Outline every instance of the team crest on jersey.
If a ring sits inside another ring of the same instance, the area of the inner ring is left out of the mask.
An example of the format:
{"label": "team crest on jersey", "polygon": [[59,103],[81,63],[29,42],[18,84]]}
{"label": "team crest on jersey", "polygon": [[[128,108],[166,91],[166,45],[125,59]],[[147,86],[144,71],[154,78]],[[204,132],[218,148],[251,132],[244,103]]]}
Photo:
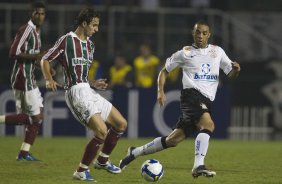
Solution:
{"label": "team crest on jersey", "polygon": [[207,74],[209,74],[211,69],[210,68],[210,64],[202,64],[202,73]]}
{"label": "team crest on jersey", "polygon": [[210,55],[211,58],[216,58],[217,56],[216,51],[213,49],[212,49],[209,51]]}

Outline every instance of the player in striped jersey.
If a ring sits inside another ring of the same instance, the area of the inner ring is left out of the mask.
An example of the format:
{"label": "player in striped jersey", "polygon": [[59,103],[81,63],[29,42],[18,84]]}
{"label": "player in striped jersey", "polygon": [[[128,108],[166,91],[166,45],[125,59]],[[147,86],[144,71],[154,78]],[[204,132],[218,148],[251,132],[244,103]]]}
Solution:
{"label": "player in striped jersey", "polygon": [[200,21],[195,24],[192,33],[195,42],[190,46],[186,46],[182,49],[174,53],[171,57],[167,58],[165,66],[159,73],[158,82],[157,100],[162,107],[167,99],[164,92],[164,87],[168,73],[172,71],[178,67],[182,69],[183,76],[182,79],[183,88],[181,92],[180,105],[181,111],[182,113],[172,132],[167,136],[159,137],[148,143],[142,146],[128,148],[128,154],[120,161],[120,168],[123,169],[135,159],[140,156],[154,153],[169,148],[176,146],[188,136],[193,133],[197,133],[197,136],[195,140],[195,150],[194,165],[192,171],[192,175],[195,179],[199,176],[213,177],[217,172],[207,169],[204,163],[204,160],[208,150],[209,140],[215,126],[210,114],[211,110],[211,104],[215,97],[219,81],[219,72],[221,68],[229,79],[235,79],[239,74],[240,70],[240,66],[237,62],[232,62],[221,47],[207,43],[211,34],[210,27],[206,22]]}
{"label": "player in striped jersey", "polygon": [[[64,84],[66,101],[69,108],[77,120],[85,126],[94,132],[94,136],[87,145],[82,159],[76,171],[74,172],[73,177],[75,179],[87,181],[95,181],[89,174],[89,166],[94,159],[98,151],[101,144],[104,144],[102,148],[99,156],[94,163],[94,167],[100,169],[104,169],[112,173],[120,173],[121,169],[110,162],[109,157],[127,126],[127,122],[117,109],[108,101],[97,93],[92,87],[104,90],[107,86],[105,79],[93,81],[88,81],[88,72],[93,60],[94,48],[93,42],[88,38],[98,31],[99,23],[100,19],[98,13],[91,9],[88,8],[81,11],[77,18],[77,26],[76,30],[61,37],[42,59],[41,64],[42,69],[46,83],[46,88],[53,91],[57,90],[58,83],[52,79],[50,71],[50,62],[57,60],[62,64],[64,72]],[[108,131],[106,124],[110,125],[111,127]]]}
{"label": "player in striped jersey", "polygon": [[34,75],[35,65],[38,65],[44,53],[40,52],[41,45],[40,30],[45,18],[45,6],[42,2],[37,2],[32,5],[31,19],[19,29],[17,33],[10,49],[10,57],[16,60],[15,61],[11,79],[12,86],[16,100],[16,107],[19,114],[4,115],[0,117],[0,123],[4,123],[8,125],[25,125],[25,136],[19,153],[17,159],[17,160],[38,161],[29,152],[31,146],[34,142],[41,124],[43,117],[42,111],[43,105],[43,100],[40,92],[36,84],[36,81]]}

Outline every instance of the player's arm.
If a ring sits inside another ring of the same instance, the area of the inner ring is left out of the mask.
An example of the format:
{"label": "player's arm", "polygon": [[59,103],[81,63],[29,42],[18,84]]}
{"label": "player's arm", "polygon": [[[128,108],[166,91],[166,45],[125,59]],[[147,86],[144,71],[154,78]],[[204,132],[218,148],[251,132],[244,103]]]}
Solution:
{"label": "player's arm", "polygon": [[165,101],[166,101],[166,97],[164,91],[164,87],[168,73],[165,67],[159,72],[159,73],[157,81],[158,89],[157,99],[159,104],[161,105],[159,106],[163,106]]}
{"label": "player's arm", "polygon": [[9,53],[10,58],[15,59],[19,59],[32,62],[36,61],[40,62],[40,61],[42,57],[46,52],[34,53],[26,53],[22,52],[24,45],[32,31],[26,28],[24,29],[20,29],[17,34],[11,46]]}
{"label": "player's arm", "polygon": [[89,81],[90,86],[100,90],[104,90],[108,87],[108,83],[107,82],[106,83],[107,79],[99,79],[97,80],[93,80]]}
{"label": "player's arm", "polygon": [[42,57],[46,52],[41,52],[37,54],[33,54],[21,53],[17,55],[10,55],[11,58],[15,59],[19,59],[29,61],[33,61],[31,62],[36,61],[40,61]]}
{"label": "player's arm", "polygon": [[52,76],[52,72],[50,64],[48,60],[41,60],[41,68],[44,78],[46,81],[46,87],[48,90],[55,91],[57,90],[57,86],[60,86],[61,88],[60,84],[59,84],[54,80],[53,80]]}
{"label": "player's arm", "polygon": [[240,63],[234,62],[230,63],[232,64],[232,69],[228,74],[228,78],[232,80],[238,77],[238,76],[240,72],[241,68],[239,64]]}

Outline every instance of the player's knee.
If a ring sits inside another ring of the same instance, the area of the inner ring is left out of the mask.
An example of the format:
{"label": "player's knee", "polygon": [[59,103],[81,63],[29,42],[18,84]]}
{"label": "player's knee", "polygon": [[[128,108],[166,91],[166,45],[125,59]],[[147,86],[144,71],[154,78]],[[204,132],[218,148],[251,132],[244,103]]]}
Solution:
{"label": "player's knee", "polygon": [[166,143],[167,147],[176,147],[177,146],[179,142],[175,139],[174,139],[167,137],[166,139]]}
{"label": "player's knee", "polygon": [[106,140],[105,139],[107,135],[107,130],[106,129],[98,128],[94,131],[96,137],[97,137],[102,140]]}
{"label": "player's knee", "polygon": [[120,132],[124,132],[126,130],[127,126],[127,122],[123,117],[122,119],[117,122],[119,123],[116,123],[116,127],[114,127],[116,131]]}
{"label": "player's knee", "polygon": [[42,123],[43,118],[43,114],[41,113],[37,115],[31,117],[32,121],[32,123],[40,123],[38,124]]}
{"label": "player's knee", "polygon": [[214,123],[212,122],[214,121],[210,121],[206,123],[203,128],[208,130],[212,133],[214,131],[215,127]]}

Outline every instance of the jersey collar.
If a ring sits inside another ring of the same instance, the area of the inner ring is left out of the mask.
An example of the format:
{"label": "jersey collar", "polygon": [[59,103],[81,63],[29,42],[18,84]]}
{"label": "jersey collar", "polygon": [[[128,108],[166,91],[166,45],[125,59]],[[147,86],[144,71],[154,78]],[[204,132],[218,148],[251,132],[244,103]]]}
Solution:
{"label": "jersey collar", "polygon": [[34,23],[30,20],[29,19],[28,25],[29,25],[34,29],[36,29],[36,27]]}
{"label": "jersey collar", "polygon": [[[197,47],[195,43],[193,43],[192,46],[193,48],[198,49],[205,49],[203,48],[201,48]],[[207,46],[205,48],[208,48],[209,46],[209,44],[207,44]]]}

